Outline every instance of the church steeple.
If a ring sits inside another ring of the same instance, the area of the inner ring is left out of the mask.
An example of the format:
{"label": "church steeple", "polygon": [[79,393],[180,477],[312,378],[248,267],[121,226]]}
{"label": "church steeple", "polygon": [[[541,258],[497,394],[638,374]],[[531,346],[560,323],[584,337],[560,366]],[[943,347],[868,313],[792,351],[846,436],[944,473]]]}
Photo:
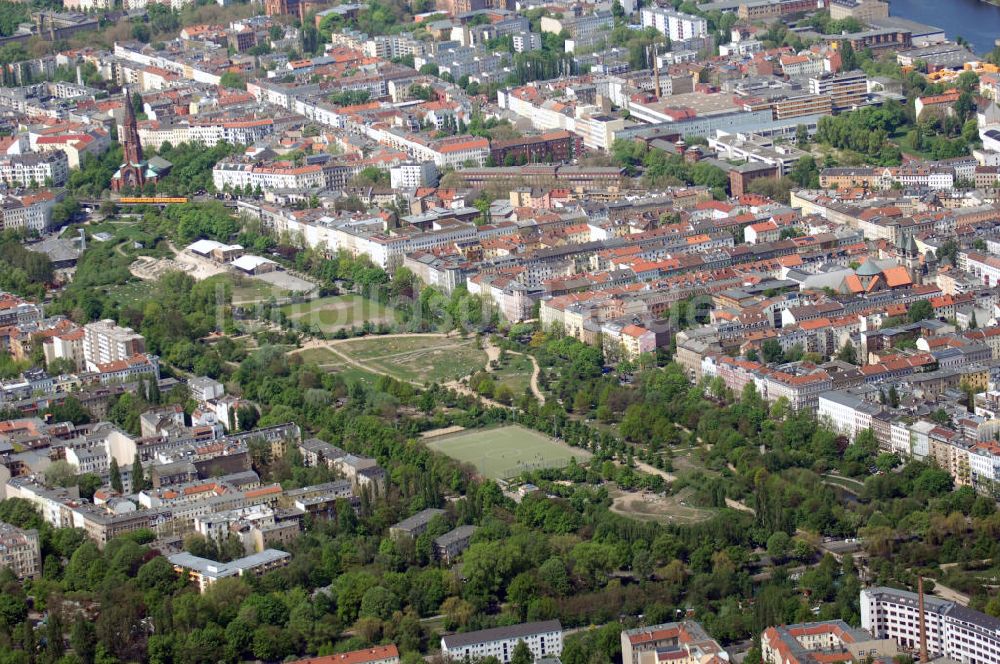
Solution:
{"label": "church steeple", "polygon": [[138,165],[142,163],[142,150],[137,127],[137,122],[132,101],[131,94],[126,87],[125,92],[125,115],[123,125],[123,130],[122,143],[125,155],[125,162],[128,164]]}
{"label": "church steeple", "polygon": [[126,189],[141,189],[146,183],[146,167],[143,157],[141,143],[138,132],[137,123],[130,92],[126,87],[124,93],[124,116],[121,134],[119,140],[123,148],[123,162],[118,171],[112,179],[112,189],[117,192]]}

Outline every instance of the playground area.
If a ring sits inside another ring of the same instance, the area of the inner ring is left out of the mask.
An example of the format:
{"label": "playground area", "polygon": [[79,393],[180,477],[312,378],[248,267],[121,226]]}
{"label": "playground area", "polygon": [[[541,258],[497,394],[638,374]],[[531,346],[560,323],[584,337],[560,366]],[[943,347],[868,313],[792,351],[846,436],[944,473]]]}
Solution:
{"label": "playground area", "polygon": [[609,492],[613,502],[611,508],[611,512],[643,521],[653,521],[664,524],[695,524],[709,519],[714,514],[714,510],[692,506],[690,502],[694,489],[686,488],[674,495],[664,495],[647,491],[629,492],[616,489]]}

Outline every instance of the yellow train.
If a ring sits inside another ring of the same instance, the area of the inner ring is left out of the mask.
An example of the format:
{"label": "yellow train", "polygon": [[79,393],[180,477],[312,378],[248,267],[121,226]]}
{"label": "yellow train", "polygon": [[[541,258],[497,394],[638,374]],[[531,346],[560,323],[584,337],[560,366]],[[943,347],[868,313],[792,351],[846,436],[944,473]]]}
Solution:
{"label": "yellow train", "polygon": [[123,197],[114,202],[121,204],[133,204],[137,205],[144,204],[156,205],[161,204],[180,204],[187,203],[189,199],[185,197]]}

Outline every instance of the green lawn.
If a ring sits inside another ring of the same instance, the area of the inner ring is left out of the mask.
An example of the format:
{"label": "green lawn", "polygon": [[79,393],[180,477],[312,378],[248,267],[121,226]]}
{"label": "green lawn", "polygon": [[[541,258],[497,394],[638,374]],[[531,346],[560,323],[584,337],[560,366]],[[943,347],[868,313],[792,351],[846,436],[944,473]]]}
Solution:
{"label": "green lawn", "polygon": [[339,363],[342,364],[343,360],[337,356],[334,352],[326,348],[310,348],[296,353],[302,360],[304,364],[314,363],[320,365]]}
{"label": "green lawn", "polygon": [[232,297],[234,304],[261,302],[268,301],[271,297],[278,298],[286,296],[288,292],[265,281],[232,275],[225,275],[232,280]]}
{"label": "green lawn", "polygon": [[467,339],[417,335],[387,338],[376,335],[353,340],[337,345],[337,350],[367,366],[402,380],[414,382],[419,384],[450,381],[464,377],[485,366],[487,359],[486,353],[477,347],[475,339]]}
{"label": "green lawn", "polygon": [[311,348],[294,353],[306,364],[314,364],[345,379],[348,383],[357,382],[367,385],[373,385],[378,378],[377,374],[358,368],[347,363],[332,350],[325,348]]}
{"label": "green lawn", "polygon": [[308,302],[285,305],[280,310],[291,320],[298,323],[309,324],[325,332],[334,332],[339,329],[345,329],[365,323],[394,325],[398,319],[397,312],[392,308],[362,296],[353,294],[348,294],[312,300]]}
{"label": "green lawn", "polygon": [[346,383],[359,383],[370,387],[374,386],[379,377],[377,375],[352,366],[343,366],[337,369],[335,373],[339,376],[344,379]]}
{"label": "green lawn", "polygon": [[533,366],[530,359],[524,355],[508,354],[504,366],[496,370],[492,374],[497,386],[505,385],[516,395],[521,396],[530,386],[530,381],[533,370]]}
{"label": "green lawn", "polygon": [[459,461],[474,465],[483,476],[493,479],[502,479],[515,477],[526,470],[545,467],[561,467],[567,465],[572,458],[585,459],[590,457],[589,452],[571,447],[535,431],[515,425],[496,428],[467,431],[434,439],[427,443],[429,448],[443,453]]}
{"label": "green lawn", "polygon": [[135,280],[124,284],[111,286],[105,289],[106,293],[111,300],[118,303],[122,306],[135,306],[151,297],[155,290],[156,282]]}

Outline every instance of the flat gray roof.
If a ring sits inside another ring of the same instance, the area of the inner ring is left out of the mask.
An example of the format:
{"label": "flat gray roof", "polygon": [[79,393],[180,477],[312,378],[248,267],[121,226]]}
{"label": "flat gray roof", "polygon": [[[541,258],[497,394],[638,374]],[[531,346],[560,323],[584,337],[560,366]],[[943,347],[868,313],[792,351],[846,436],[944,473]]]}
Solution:
{"label": "flat gray roof", "polygon": [[518,625],[506,626],[472,632],[449,635],[442,638],[443,643],[448,649],[464,647],[486,642],[510,639],[525,638],[536,634],[562,631],[561,623],[557,620],[523,623]]}

